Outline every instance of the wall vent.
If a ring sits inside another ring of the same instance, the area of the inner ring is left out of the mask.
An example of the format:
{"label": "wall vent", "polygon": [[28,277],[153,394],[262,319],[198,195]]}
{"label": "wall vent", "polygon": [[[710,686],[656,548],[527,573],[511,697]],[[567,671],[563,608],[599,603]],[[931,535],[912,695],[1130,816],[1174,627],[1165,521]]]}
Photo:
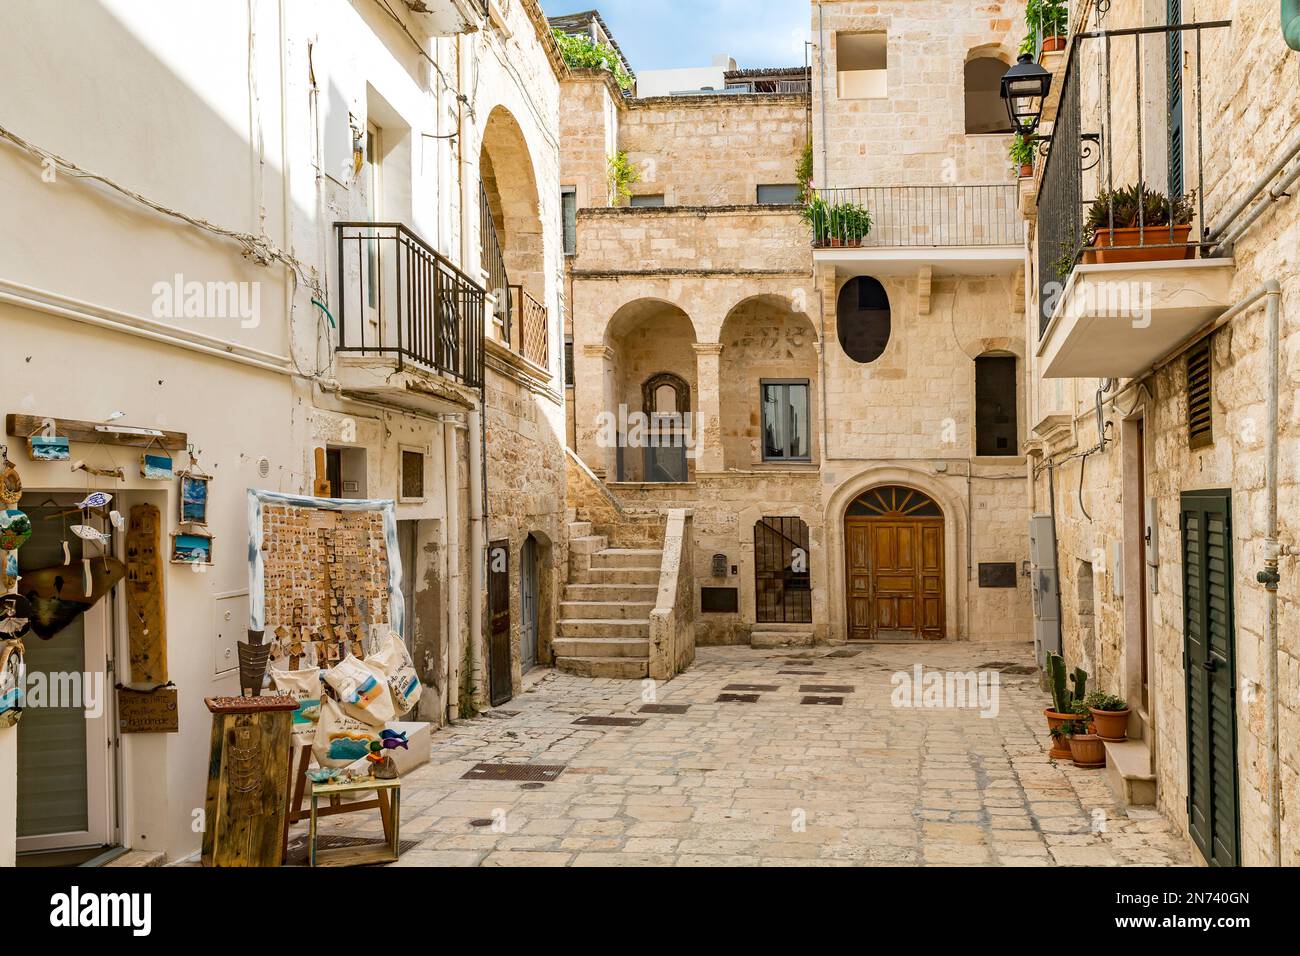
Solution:
{"label": "wall vent", "polygon": [[1211,339],[1207,338],[1192,349],[1186,357],[1186,365],[1188,416],[1188,442],[1191,449],[1205,448],[1213,443],[1212,419],[1212,354]]}

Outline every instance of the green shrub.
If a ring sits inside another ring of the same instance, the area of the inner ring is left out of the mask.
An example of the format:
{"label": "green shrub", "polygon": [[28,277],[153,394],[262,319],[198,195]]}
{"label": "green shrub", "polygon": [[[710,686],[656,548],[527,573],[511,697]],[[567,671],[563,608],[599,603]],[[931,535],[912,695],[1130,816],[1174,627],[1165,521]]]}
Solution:
{"label": "green shrub", "polygon": [[559,29],[553,29],[553,34],[566,64],[572,68],[602,69],[610,72],[620,88],[625,91],[630,90],[634,80],[624,67],[618,54],[611,46],[597,42],[587,35],[570,35]]}
{"label": "green shrub", "polygon": [[1113,228],[1136,228],[1139,224],[1139,210],[1141,210],[1141,221],[1145,227],[1177,226],[1190,224],[1194,215],[1194,191],[1176,198],[1172,203],[1165,194],[1142,187],[1140,199],[1137,184],[1110,190],[1101,190],[1089,209],[1084,229],[1086,242],[1091,243],[1099,230],[1111,228],[1113,211]]}

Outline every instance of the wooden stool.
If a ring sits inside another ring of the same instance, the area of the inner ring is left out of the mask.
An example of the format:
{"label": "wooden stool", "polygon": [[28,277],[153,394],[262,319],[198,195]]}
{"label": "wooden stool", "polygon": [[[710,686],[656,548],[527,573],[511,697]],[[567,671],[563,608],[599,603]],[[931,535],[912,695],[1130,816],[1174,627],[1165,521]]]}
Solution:
{"label": "wooden stool", "polygon": [[[312,783],[309,831],[309,866],[351,866],[394,862],[398,860],[400,843],[400,780],[368,778],[355,781],[343,782],[328,781]],[[317,851],[317,818],[321,816],[378,806],[387,842],[383,845],[358,848],[345,847]],[[339,808],[334,805],[341,795],[370,790],[376,791],[376,799]],[[331,799],[331,806],[319,809],[318,802],[321,796]]]}
{"label": "wooden stool", "polygon": [[[306,775],[312,758],[312,744],[302,744],[299,749],[296,778],[291,777],[289,790],[290,796],[288,811],[288,823],[297,823],[310,815],[303,803],[307,795],[308,779]],[[343,803],[338,794],[329,795],[329,805],[319,809],[316,814],[323,817],[337,814],[372,809],[379,809],[383,820],[386,839],[391,837],[387,803],[381,802],[377,792],[375,799]],[[359,788],[363,790],[376,788]]]}

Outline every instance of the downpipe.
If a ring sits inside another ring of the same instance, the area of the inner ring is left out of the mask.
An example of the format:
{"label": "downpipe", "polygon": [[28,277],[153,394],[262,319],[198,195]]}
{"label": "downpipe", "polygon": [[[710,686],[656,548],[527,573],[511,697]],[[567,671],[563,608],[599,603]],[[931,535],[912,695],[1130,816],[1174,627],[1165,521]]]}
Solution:
{"label": "downpipe", "polygon": [[486,486],[484,471],[484,449],[486,440],[482,408],[468,412],[469,458],[468,463],[470,495],[470,586],[469,633],[470,701],[476,708],[481,705],[483,676],[482,657],[484,584],[486,560],[484,541],[487,509]]}
{"label": "downpipe", "polygon": [[461,566],[460,507],[460,494],[456,462],[456,432],[467,427],[459,414],[442,416],[443,432],[444,482],[446,506],[445,562],[447,595],[446,613],[447,621],[446,664],[444,672],[445,704],[445,716],[449,723],[459,719],[459,696],[462,644],[460,628],[461,611],[460,600]]}

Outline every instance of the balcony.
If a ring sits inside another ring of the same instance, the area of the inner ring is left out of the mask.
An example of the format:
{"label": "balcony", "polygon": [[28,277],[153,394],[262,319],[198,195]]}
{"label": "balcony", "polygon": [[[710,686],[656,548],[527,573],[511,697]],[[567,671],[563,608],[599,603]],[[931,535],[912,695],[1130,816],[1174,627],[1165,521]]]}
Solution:
{"label": "balcony", "polygon": [[831,264],[851,274],[904,274],[928,265],[938,272],[984,275],[1015,272],[1024,262],[1023,223],[1018,212],[1018,185],[1011,183],[979,185],[889,186],[817,189],[808,209],[815,262]]}
{"label": "balcony", "polygon": [[482,382],[486,291],[402,223],[336,222],[335,227],[339,267],[339,288],[336,350],[339,380],[345,391],[371,400],[392,402],[427,411],[445,411],[464,406]]}
{"label": "balcony", "polygon": [[1228,307],[1233,268],[1231,258],[1208,258],[1206,195],[1203,157],[1228,145],[1205,140],[1202,99],[1202,49],[1214,32],[1229,27],[1228,21],[1119,29],[1075,35],[1058,77],[1055,114],[1037,198],[1037,257],[1040,365],[1044,378],[1129,377],[1141,374],[1172,353]]}
{"label": "balcony", "polygon": [[476,31],[481,23],[488,17],[489,0],[403,0],[415,21],[428,36],[448,36]]}

